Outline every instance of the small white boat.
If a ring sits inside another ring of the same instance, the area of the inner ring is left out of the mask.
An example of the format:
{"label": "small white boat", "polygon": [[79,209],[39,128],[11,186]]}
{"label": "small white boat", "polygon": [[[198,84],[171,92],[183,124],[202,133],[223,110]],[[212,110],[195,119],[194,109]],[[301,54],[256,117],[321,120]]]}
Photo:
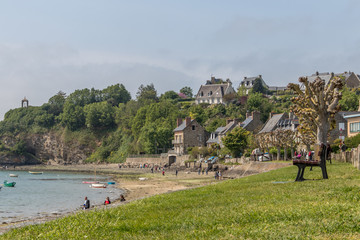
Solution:
{"label": "small white boat", "polygon": [[144,181],[148,179],[143,177],[138,179],[141,181]]}
{"label": "small white boat", "polygon": [[9,177],[18,177],[18,175],[16,174],[9,174]]}
{"label": "small white boat", "polygon": [[95,184],[91,184],[90,187],[93,188],[106,188],[107,186],[107,184],[101,183],[93,183]]}
{"label": "small white boat", "polygon": [[43,174],[43,172],[35,172],[29,171],[30,174],[37,175]]}

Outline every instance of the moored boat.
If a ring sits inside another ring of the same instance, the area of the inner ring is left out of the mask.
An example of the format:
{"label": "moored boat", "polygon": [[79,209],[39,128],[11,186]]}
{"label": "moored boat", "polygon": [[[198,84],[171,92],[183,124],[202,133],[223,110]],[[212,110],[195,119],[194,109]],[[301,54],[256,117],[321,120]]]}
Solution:
{"label": "moored boat", "polygon": [[93,183],[95,184],[91,184],[90,187],[93,188],[106,188],[107,186],[107,184],[101,183]]}
{"label": "moored boat", "polygon": [[18,175],[16,174],[9,174],[9,177],[18,177]]}
{"label": "moored boat", "polygon": [[96,184],[100,182],[98,181],[84,181],[81,183],[86,184]]}
{"label": "moored boat", "polygon": [[108,182],[107,183],[107,184],[112,185],[114,185],[116,183],[112,181]]}
{"label": "moored boat", "polygon": [[4,182],[4,187],[14,187],[15,186],[16,182],[8,182],[6,179]]}
{"label": "moored boat", "polygon": [[44,173],[42,172],[37,172],[29,171],[30,174],[39,175]]}

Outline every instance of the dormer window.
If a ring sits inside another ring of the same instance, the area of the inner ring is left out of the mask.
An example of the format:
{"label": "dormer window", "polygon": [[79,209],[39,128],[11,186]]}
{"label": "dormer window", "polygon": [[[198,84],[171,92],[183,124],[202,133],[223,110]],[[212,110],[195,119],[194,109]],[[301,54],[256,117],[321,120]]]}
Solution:
{"label": "dormer window", "polygon": [[212,91],[210,91],[210,97],[212,95]]}
{"label": "dormer window", "polygon": [[202,91],[200,94],[200,96],[203,96],[204,95]]}
{"label": "dormer window", "polygon": [[195,125],[192,125],[192,130],[195,130]]}

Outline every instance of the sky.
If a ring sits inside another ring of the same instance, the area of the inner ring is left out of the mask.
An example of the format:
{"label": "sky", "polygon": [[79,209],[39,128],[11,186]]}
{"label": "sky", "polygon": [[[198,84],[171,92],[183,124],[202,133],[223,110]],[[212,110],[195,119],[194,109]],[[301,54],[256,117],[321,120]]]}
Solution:
{"label": "sky", "polygon": [[40,106],[60,91],[70,94],[78,89],[90,88],[101,89],[119,83],[124,85],[134,99],[140,84],[147,85],[153,83],[159,95],[170,90],[178,92],[182,87],[189,86],[195,95],[200,86],[213,76],[217,78],[230,79],[236,89],[243,78],[261,75],[266,83],[271,86],[285,86],[291,82],[297,82],[299,77],[313,74],[317,71],[339,73],[350,70],[360,75],[360,31],[358,31],[360,1],[354,0],[248,0],[133,0],[129,1],[117,0],[2,0],[0,6],[0,120],[8,110],[20,107],[22,98],[27,97],[31,106]]}

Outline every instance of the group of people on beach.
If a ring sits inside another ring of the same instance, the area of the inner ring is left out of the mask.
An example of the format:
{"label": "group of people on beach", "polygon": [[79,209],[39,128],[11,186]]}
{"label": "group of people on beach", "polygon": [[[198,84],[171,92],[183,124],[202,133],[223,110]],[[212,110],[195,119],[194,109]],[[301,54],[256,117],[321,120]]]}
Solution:
{"label": "group of people on beach", "polygon": [[[85,196],[85,200],[83,205],[82,206],[83,209],[85,210],[90,208],[90,200],[86,197]],[[104,205],[107,205],[111,204],[110,198],[108,197],[107,196],[104,202]],[[120,197],[120,201],[123,202],[127,200],[125,198],[124,195],[121,194]]]}

